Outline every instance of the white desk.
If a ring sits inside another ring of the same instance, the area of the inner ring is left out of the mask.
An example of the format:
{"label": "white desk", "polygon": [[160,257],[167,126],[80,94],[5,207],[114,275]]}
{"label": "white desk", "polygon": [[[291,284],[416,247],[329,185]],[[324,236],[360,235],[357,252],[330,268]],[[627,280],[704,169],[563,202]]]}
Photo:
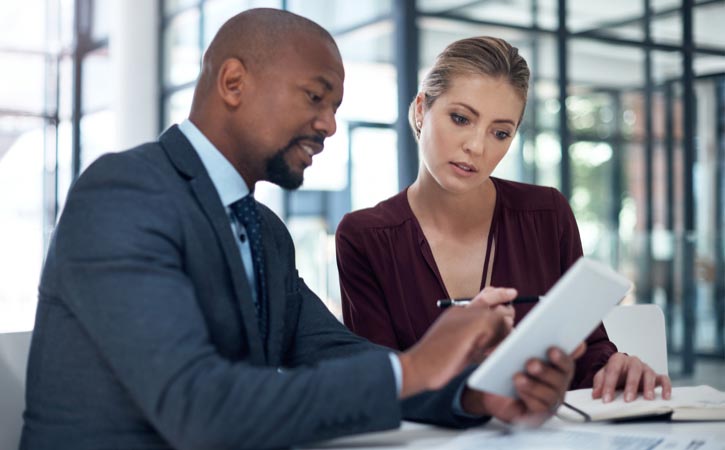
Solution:
{"label": "white desk", "polygon": [[[626,448],[609,439],[601,439],[601,433],[621,435],[633,435],[649,437],[660,437],[673,440],[692,438],[698,438],[706,441],[714,446],[701,447],[691,446],[691,450],[717,449],[725,450],[725,422],[645,422],[622,424],[572,424],[552,417],[540,430],[522,431],[520,435],[505,435],[508,427],[495,420],[482,427],[463,431],[445,429],[427,425],[405,422],[400,429],[385,432],[371,433],[317,443],[303,448],[308,449],[329,449],[382,450],[431,448],[442,449],[491,448],[551,449],[562,448],[554,440],[544,438],[546,432],[563,432],[552,436],[562,437],[564,431],[573,432],[572,437],[587,440],[585,445],[580,441],[571,444],[570,448],[603,449],[613,449]],[[472,441],[479,441],[479,445],[472,445]],[[654,450],[659,450],[662,446],[656,446]],[[490,439],[500,440],[492,443]],[[640,447],[628,446],[629,449]],[[687,448],[683,446],[674,449]]]}

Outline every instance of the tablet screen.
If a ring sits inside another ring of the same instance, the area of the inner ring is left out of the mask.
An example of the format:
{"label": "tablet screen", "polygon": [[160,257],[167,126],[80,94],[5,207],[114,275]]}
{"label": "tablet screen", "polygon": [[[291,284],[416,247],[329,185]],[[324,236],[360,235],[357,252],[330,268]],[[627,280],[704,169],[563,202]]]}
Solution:
{"label": "tablet screen", "polygon": [[580,258],[559,280],[509,335],[469,377],[467,383],[470,388],[515,398],[517,397],[513,382],[514,373],[523,371],[526,361],[532,358],[547,359],[546,352],[550,347],[555,346],[568,353],[572,352],[596,327],[607,313],[625,296],[631,285],[630,281],[603,264],[587,258]]}

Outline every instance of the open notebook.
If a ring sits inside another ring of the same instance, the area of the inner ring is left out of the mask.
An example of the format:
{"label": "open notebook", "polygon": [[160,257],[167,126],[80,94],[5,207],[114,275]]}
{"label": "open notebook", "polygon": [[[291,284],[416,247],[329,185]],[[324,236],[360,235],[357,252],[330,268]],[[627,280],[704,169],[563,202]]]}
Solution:
{"label": "open notebook", "polygon": [[675,421],[725,421],[725,393],[706,385],[690,387],[679,387],[673,388],[671,400],[662,400],[660,387],[656,391],[655,400],[645,400],[640,396],[634,402],[624,403],[622,392],[618,392],[614,401],[604,404],[601,399],[595,400],[591,398],[592,389],[583,389],[566,392],[565,403],[558,410],[556,415],[562,419],[581,422],[588,421],[609,421],[643,419],[658,416]]}

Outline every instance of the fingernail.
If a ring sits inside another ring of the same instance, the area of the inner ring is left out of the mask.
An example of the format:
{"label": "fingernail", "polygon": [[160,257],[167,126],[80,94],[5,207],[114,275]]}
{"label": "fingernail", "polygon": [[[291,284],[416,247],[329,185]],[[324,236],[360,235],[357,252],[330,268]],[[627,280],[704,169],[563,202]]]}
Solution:
{"label": "fingernail", "polygon": [[562,357],[562,353],[557,349],[554,349],[551,356],[553,361],[555,362],[559,362],[560,361]]}
{"label": "fingernail", "polygon": [[515,382],[516,384],[521,387],[526,386],[528,382],[526,378],[523,376],[517,376]]}
{"label": "fingernail", "polygon": [[630,402],[634,399],[634,395],[631,393],[629,392],[625,394],[625,402]]}
{"label": "fingernail", "polygon": [[529,365],[529,372],[532,374],[539,374],[542,370],[541,364],[537,362],[534,362]]}
{"label": "fingernail", "polygon": [[608,403],[612,401],[612,394],[608,393],[606,393],[603,398],[604,403]]}
{"label": "fingernail", "polygon": [[645,394],[646,399],[651,400],[655,399],[654,398],[654,392],[652,391],[647,391]]}

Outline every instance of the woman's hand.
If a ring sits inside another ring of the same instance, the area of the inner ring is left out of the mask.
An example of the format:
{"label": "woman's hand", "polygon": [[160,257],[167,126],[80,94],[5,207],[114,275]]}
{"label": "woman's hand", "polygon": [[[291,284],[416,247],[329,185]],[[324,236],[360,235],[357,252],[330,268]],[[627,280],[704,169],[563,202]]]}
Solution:
{"label": "woman's hand", "polygon": [[[490,295],[494,292],[501,289],[489,286],[485,288],[472,299],[472,302],[482,302],[488,305],[493,310],[504,316],[504,319],[510,331],[513,328],[515,316],[515,311],[511,301],[508,297],[505,297]],[[515,289],[509,288],[505,291],[515,298],[517,292]]]}
{"label": "woman's hand", "polygon": [[670,400],[672,388],[670,378],[666,375],[655,373],[653,369],[636,357],[620,353],[615,353],[609,359],[606,365],[594,375],[592,397],[595,399],[602,398],[604,403],[611,402],[615,397],[615,393],[618,388],[624,388],[624,402],[630,402],[636,399],[640,391],[645,399],[652,401],[655,397],[654,390],[656,386],[662,386],[662,397]]}

